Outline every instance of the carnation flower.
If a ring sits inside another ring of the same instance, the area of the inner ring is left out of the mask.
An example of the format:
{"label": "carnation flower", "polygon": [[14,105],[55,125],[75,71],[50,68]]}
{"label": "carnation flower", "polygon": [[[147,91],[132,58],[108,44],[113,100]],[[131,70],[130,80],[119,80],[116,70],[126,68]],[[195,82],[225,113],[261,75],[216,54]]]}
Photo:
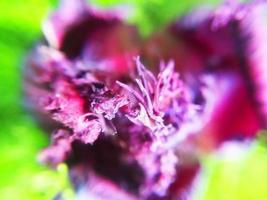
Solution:
{"label": "carnation flower", "polygon": [[[264,70],[264,57],[260,57],[263,61],[259,61],[257,57],[265,54],[265,49],[261,44],[265,28],[257,29],[262,18],[260,4],[227,4],[216,11],[198,10],[168,26],[159,33],[155,33],[145,41],[139,36],[136,28],[126,23],[124,18],[115,12],[96,10],[83,1],[62,1],[58,10],[51,14],[44,24],[45,42],[38,44],[30,56],[26,76],[26,92],[28,101],[34,108],[36,115],[46,128],[53,130],[51,145],[40,154],[40,160],[53,166],[66,161],[70,169],[70,176],[77,192],[77,198],[108,199],[172,199],[183,198],[189,190],[193,179],[199,168],[199,162],[196,155],[205,148],[212,149],[228,139],[252,137],[261,128],[265,128],[265,100],[261,92],[264,88],[264,75],[257,81],[258,73]],[[189,161],[184,157],[190,157]]]}

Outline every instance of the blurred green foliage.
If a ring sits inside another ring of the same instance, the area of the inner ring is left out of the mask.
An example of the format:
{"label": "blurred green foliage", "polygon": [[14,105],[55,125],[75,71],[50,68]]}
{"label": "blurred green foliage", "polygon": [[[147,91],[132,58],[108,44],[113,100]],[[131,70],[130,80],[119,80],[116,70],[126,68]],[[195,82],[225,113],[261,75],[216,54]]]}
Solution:
{"label": "blurred green foliage", "polygon": [[[195,199],[197,200],[201,199],[204,200],[261,200],[266,199],[267,193],[266,187],[267,173],[266,175],[267,167],[267,154],[266,141],[262,142],[255,141],[251,146],[246,148],[242,149],[240,155],[234,157],[234,159],[229,159],[233,156],[228,154],[227,158],[219,155],[221,154],[215,154],[205,158],[203,162],[203,171],[202,178],[205,182],[199,187],[203,187],[201,192],[197,194]],[[229,153],[234,155],[237,152],[233,152]],[[202,193],[201,196],[203,197],[200,198],[200,193]]]}
{"label": "blurred green foliage", "polygon": [[138,26],[140,31],[143,36],[147,36],[154,31],[159,30],[167,24],[184,14],[199,6],[203,5],[208,6],[213,6],[219,3],[221,0],[188,0],[184,1],[174,0],[90,0],[95,4],[107,7],[111,7],[117,5],[126,5],[132,7],[133,11],[133,16],[130,17],[130,22]]}
{"label": "blurred green foliage", "polygon": [[54,2],[45,0],[23,0],[15,0],[11,1],[5,0],[0,0],[0,6],[1,10],[0,15],[0,87],[0,150],[1,154],[0,165],[0,200],[18,199],[23,200],[38,199],[43,200],[51,199],[60,191],[67,191],[63,194],[70,196],[69,185],[68,186],[66,166],[59,166],[59,169],[55,170],[48,169],[37,162],[37,152],[48,143],[48,138],[38,128],[29,116],[26,115],[22,108],[21,81],[22,77],[21,73],[25,57],[35,40],[39,39],[41,20]]}

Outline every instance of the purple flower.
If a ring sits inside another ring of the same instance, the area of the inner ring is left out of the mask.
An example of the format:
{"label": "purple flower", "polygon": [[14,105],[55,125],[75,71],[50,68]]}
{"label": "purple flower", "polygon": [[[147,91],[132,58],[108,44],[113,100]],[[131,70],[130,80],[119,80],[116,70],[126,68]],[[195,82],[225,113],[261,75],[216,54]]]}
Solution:
{"label": "purple flower", "polygon": [[265,99],[263,94],[265,86],[265,47],[263,47],[265,28],[259,29],[263,17],[261,13],[263,4],[243,4],[227,3],[216,11],[196,11],[171,24],[159,33],[155,33],[145,41],[140,38],[136,28],[125,23],[122,17],[111,11],[98,11],[88,5],[83,1],[63,1],[58,10],[50,15],[44,25],[46,42],[38,44],[29,59],[26,75],[26,92],[29,104],[33,106],[41,122],[49,129],[53,129],[52,144],[41,153],[40,160],[53,166],[65,161],[70,168],[70,174],[79,198],[122,199],[177,199],[185,196],[199,168],[198,152],[216,147],[223,141],[239,137],[244,138],[254,136],[258,128],[265,128]]}

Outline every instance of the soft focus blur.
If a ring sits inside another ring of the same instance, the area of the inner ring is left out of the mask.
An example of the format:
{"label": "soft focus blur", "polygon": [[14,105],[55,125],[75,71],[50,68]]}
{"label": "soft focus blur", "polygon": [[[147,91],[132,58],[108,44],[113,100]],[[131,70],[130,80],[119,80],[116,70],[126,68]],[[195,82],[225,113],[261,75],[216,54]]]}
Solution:
{"label": "soft focus blur", "polygon": [[[0,200],[20,199],[24,200],[39,199],[47,200],[57,196],[66,199],[73,199],[73,192],[70,184],[67,179],[67,167],[62,164],[56,169],[50,169],[37,162],[38,152],[49,143],[49,138],[38,126],[24,108],[22,89],[23,69],[26,56],[35,43],[42,38],[41,27],[42,20],[58,3],[54,0],[15,0],[11,1],[1,0],[0,5],[0,87],[0,194]],[[265,186],[267,163],[266,147],[260,141],[244,143],[232,142],[223,145],[210,155],[203,155],[201,173],[194,184],[193,199],[218,200],[230,199],[243,200],[261,200],[266,199],[267,193]],[[142,35],[146,37],[153,31],[194,8],[201,5],[216,5],[219,0],[192,0],[184,1],[172,0],[168,1],[164,0],[91,0],[94,6],[104,8],[118,6],[126,6],[129,11],[134,7],[134,14],[129,18],[129,22],[137,25]]]}
{"label": "soft focus blur", "polygon": [[39,0],[41,1],[30,0],[22,1],[18,0],[12,1],[2,0],[0,3],[0,63],[1,68],[0,73],[0,92],[1,96],[0,103],[0,150],[1,154],[0,165],[0,199],[6,200],[11,199],[52,199],[58,191],[64,189],[65,185],[64,179],[66,172],[65,166],[60,166],[60,169],[51,171],[37,162],[37,152],[48,143],[48,137],[38,128],[33,120],[25,111],[23,107],[22,86],[22,74],[25,58],[28,52],[39,38],[41,34],[40,27],[42,19],[55,3],[47,0]]}

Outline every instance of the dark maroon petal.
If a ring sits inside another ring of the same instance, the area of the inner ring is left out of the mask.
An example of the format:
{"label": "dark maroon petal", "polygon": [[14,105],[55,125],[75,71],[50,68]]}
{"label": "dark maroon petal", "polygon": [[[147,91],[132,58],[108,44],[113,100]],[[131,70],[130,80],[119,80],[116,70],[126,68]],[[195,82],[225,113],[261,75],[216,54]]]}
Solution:
{"label": "dark maroon petal", "polygon": [[[91,32],[103,26],[105,27],[110,24],[117,23],[119,20],[114,13],[102,13],[93,9],[93,8],[89,6],[85,0],[62,0],[59,2],[59,6],[56,11],[52,13],[44,23],[43,30],[46,37],[50,45],[56,48],[61,49],[66,49],[66,54],[68,55],[67,51],[74,51],[73,53],[79,53],[75,51],[78,51],[79,51],[83,44],[87,40],[87,36]],[[69,50],[65,45],[73,45],[74,50]],[[74,39],[70,39],[71,33],[75,33],[73,34]],[[78,41],[75,44],[74,41]],[[75,38],[74,36],[79,36]],[[68,53],[71,55],[71,52]]]}
{"label": "dark maroon petal", "polygon": [[127,73],[134,66],[134,62],[132,62],[132,57],[137,55],[140,43],[140,40],[136,28],[129,25],[124,24],[121,17],[116,12],[104,11],[100,11],[90,6],[83,0],[74,1],[74,0],[66,1],[68,0],[63,0],[60,5],[57,11],[51,14],[44,24],[44,31],[49,44],[63,52],[65,56],[72,59],[76,59],[78,58],[95,68],[101,68],[109,64],[109,68],[105,67],[104,71],[108,71],[115,76]]}
{"label": "dark maroon petal", "polygon": [[209,97],[213,101],[211,115],[210,119],[204,128],[201,132],[197,137],[199,137],[200,146],[206,149],[210,150],[228,140],[242,140],[246,139],[253,138],[261,126],[256,112],[255,107],[249,100],[249,94],[241,76],[235,73],[220,74],[214,77],[212,86],[214,85]]}
{"label": "dark maroon petal", "polygon": [[221,144],[224,140],[251,138],[262,128],[266,127],[264,108],[265,102],[262,94],[265,87],[265,79],[263,76],[265,69],[264,64],[264,42],[265,36],[264,32],[267,27],[264,24],[264,14],[266,10],[266,3],[258,1],[258,2],[245,4],[235,3],[227,3],[220,7],[215,11],[200,10],[192,13],[169,27],[170,33],[175,37],[181,39],[198,54],[197,60],[202,63],[198,71],[196,79],[201,75],[209,73],[214,79],[218,88],[223,88],[215,101],[217,102],[212,115],[211,120],[206,129],[203,130],[205,136],[200,139],[204,143]]}

